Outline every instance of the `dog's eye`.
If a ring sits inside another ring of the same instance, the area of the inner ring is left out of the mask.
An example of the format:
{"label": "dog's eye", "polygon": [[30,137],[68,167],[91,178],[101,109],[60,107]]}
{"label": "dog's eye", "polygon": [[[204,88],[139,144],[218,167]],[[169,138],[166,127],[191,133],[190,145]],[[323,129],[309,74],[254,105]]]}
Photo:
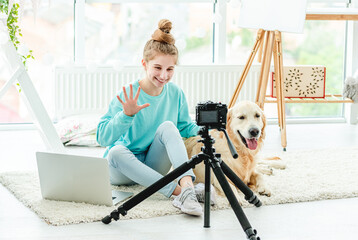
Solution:
{"label": "dog's eye", "polygon": [[238,117],[240,120],[244,120],[245,118],[245,116],[240,116]]}
{"label": "dog's eye", "polygon": [[256,118],[260,118],[260,114],[257,113],[255,116]]}

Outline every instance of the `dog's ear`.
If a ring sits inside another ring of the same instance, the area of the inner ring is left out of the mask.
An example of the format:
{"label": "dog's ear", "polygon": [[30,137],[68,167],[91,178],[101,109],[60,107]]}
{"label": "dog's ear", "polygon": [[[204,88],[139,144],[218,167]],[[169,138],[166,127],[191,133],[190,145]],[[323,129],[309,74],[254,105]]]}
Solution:
{"label": "dog's ear", "polygon": [[266,125],[267,124],[266,121],[266,117],[264,111],[261,109],[260,108],[262,118],[263,126],[261,130],[261,135],[262,139],[265,139],[265,135],[266,135],[265,131]]}
{"label": "dog's ear", "polygon": [[227,117],[227,124],[228,126],[231,122],[232,114],[233,109],[232,111],[233,108],[231,108],[228,110]]}

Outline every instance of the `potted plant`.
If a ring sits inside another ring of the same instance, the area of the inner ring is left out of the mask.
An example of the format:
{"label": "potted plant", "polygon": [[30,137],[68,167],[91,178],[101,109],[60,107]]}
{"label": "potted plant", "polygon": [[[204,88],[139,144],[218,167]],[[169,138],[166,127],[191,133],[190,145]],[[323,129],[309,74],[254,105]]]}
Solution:
{"label": "potted plant", "polygon": [[[9,0],[0,0],[0,12],[3,16],[7,16],[6,23],[6,25],[8,29],[10,39],[13,43],[17,51],[18,49],[20,44],[19,37],[22,37],[22,33],[18,23],[19,17],[19,11],[20,5],[17,3],[13,3],[12,6],[9,6]],[[34,59],[33,52],[34,51],[30,50],[24,55],[20,53],[24,65],[26,66],[26,60],[30,58]],[[9,10],[10,7],[10,12]]]}

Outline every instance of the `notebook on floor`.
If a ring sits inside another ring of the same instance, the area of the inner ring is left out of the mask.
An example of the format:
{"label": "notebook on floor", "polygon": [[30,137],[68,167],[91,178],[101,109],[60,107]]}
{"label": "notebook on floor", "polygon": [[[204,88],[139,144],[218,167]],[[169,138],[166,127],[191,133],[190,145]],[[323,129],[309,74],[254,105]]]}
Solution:
{"label": "notebook on floor", "polygon": [[44,152],[37,152],[36,155],[39,177],[42,196],[44,199],[64,201],[82,202],[92,204],[112,206],[132,196],[133,193],[114,190],[111,190],[108,161],[106,159],[102,158],[83,156]]}

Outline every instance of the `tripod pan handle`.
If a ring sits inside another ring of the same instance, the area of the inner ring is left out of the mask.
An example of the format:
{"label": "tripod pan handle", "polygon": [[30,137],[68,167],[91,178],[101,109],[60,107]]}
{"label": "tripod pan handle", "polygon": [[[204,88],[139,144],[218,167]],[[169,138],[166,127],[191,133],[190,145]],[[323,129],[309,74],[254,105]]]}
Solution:
{"label": "tripod pan handle", "polygon": [[234,158],[236,158],[234,159],[238,158],[238,154],[229,137],[225,129],[223,128],[219,129],[219,130],[224,132],[226,137],[229,148],[233,157]]}

